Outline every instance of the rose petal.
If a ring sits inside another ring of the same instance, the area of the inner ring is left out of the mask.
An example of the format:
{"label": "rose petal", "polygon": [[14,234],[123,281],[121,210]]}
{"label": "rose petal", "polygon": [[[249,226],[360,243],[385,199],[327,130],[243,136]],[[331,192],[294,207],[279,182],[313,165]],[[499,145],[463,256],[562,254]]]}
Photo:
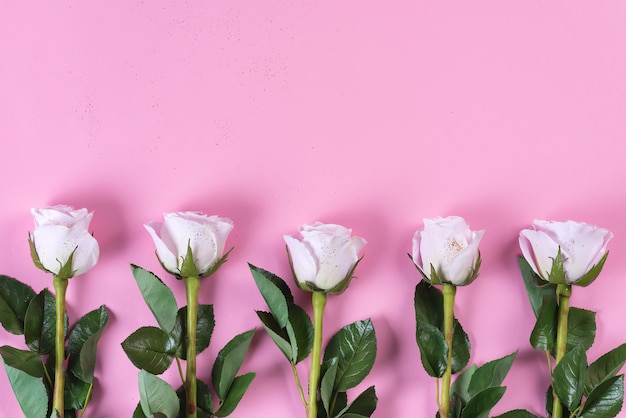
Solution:
{"label": "rose petal", "polygon": [[324,234],[318,234],[314,238],[306,237],[303,239],[303,243],[314,255],[318,262],[318,269],[315,283],[318,288],[328,290],[337,286],[340,282],[344,280],[358,259],[354,245],[348,240],[340,236]]}
{"label": "rose petal", "polygon": [[188,246],[191,249],[197,271],[201,274],[209,270],[217,260],[217,245],[215,236],[211,230],[199,223],[185,219],[174,214],[168,214],[165,218],[161,232],[161,237],[164,241],[167,236],[174,244],[174,252],[177,257],[179,263],[181,263],[187,253]]}
{"label": "rose petal", "polygon": [[179,270],[177,257],[163,240],[160,236],[162,229],[163,222],[151,222],[144,225],[145,229],[148,231],[154,242],[156,249],[157,256],[167,271],[171,273],[176,274]]}
{"label": "rose petal", "polygon": [[72,267],[75,275],[83,274],[95,265],[99,256],[99,248],[95,239],[87,232],[80,228],[70,228],[60,225],[44,225],[36,228],[33,233],[33,240],[37,254],[42,265],[49,271],[57,275],[61,268],[68,262],[70,255],[74,252]]}
{"label": "rose petal", "polygon": [[95,266],[99,258],[100,252],[98,242],[91,234],[84,230],[72,229],[73,233],[75,230],[79,236],[75,237],[76,239],[77,250],[74,254],[72,267],[74,277],[85,273]]}
{"label": "rose petal", "polygon": [[549,277],[554,259],[557,258],[559,246],[549,235],[542,231],[537,231],[526,229],[520,232],[519,242],[520,248],[524,257],[528,262],[532,269],[544,280],[549,281]]}
{"label": "rose petal", "polygon": [[476,231],[472,233],[473,238],[472,239],[465,248],[464,248],[451,259],[450,262],[441,265],[443,276],[446,280],[456,285],[463,285],[470,277],[478,257],[478,247],[481,239],[485,231]]}
{"label": "rose petal", "polygon": [[30,210],[34,218],[36,226],[49,225],[60,225],[70,227],[77,226],[87,230],[94,212],[90,213],[84,208],[75,210],[69,206],[63,205],[56,206],[39,209],[34,208]]}
{"label": "rose petal", "polygon": [[[414,235],[412,241],[412,259],[415,264],[425,273],[423,266],[422,256],[421,251],[421,230],[417,230]],[[430,277],[429,272],[426,276]]]}
{"label": "rose petal", "polygon": [[317,264],[312,255],[303,243],[296,239],[288,235],[284,235],[284,239],[288,248],[296,280],[301,283],[310,282],[314,284],[317,272]]}
{"label": "rose petal", "polygon": [[570,284],[575,282],[587,273],[593,266],[599,262],[605,252],[606,245],[613,235],[610,231],[587,224],[570,221],[564,222],[553,222],[551,227],[557,237],[564,255],[564,268],[566,275],[566,279]]}
{"label": "rose petal", "polygon": [[224,254],[226,240],[232,230],[234,226],[232,220],[225,218],[221,218],[217,216],[210,216],[205,224],[205,227],[209,228],[214,235],[217,247],[217,253],[220,257]]}
{"label": "rose petal", "polygon": [[311,234],[315,234],[320,233],[334,235],[347,239],[350,237],[352,231],[344,226],[336,224],[324,224],[320,222],[317,222],[312,225],[302,225],[300,228],[300,232],[303,237],[310,236]]}
{"label": "rose petal", "polygon": [[358,236],[354,236],[349,238],[354,248],[355,254],[357,255],[357,259],[358,259],[358,255],[363,249],[367,243],[367,241],[363,238]]}

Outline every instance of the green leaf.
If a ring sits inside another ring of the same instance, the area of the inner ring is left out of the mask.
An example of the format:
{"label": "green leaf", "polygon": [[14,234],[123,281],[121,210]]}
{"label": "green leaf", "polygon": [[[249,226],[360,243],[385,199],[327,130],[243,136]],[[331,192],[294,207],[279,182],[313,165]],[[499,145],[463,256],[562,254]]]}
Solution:
{"label": "green leaf", "polygon": [[456,378],[451,387],[451,394],[457,394],[464,404],[465,404],[469,401],[470,397],[468,390],[471,379],[477,369],[477,365],[473,364],[465,370],[460,374]]}
{"label": "green leaf", "polygon": [[472,377],[468,389],[468,393],[471,399],[479,393],[488,388],[496,387],[500,386],[510,369],[514,360],[516,359],[517,351],[511,354],[484,364],[483,366],[477,368]]}
{"label": "green leaf", "polygon": [[[196,353],[199,354],[205,350],[209,345],[215,325],[213,305],[199,304],[197,308],[196,341]],[[175,326],[170,334],[176,343],[177,347],[176,355],[181,359],[186,360],[187,348],[187,305],[178,310]]]}
{"label": "green leaf", "polygon": [[159,325],[163,330],[169,333],[175,327],[178,308],[173,292],[153,273],[138,266],[131,264],[131,270],[143,297],[150,310],[153,314]]}
{"label": "green leaf", "polygon": [[87,401],[91,384],[83,381],[75,376],[71,373],[66,373],[64,391],[64,408],[70,410],[83,409]]}
{"label": "green leaf", "polygon": [[35,292],[27,285],[11,277],[0,275],[0,322],[7,331],[16,335],[22,335],[24,332],[24,321],[27,308],[31,301],[35,296]]}
{"label": "green leaf", "polygon": [[212,378],[213,386],[219,398],[225,400],[236,375],[244,360],[254,334],[254,329],[240,334],[236,336],[230,341],[225,346],[218,354],[212,370]]}
{"label": "green leaf", "polygon": [[[451,394],[450,399],[450,406],[449,417],[454,418],[460,418],[462,414],[462,410],[466,404],[457,394]],[[436,416],[439,417],[439,413],[437,413]]]}
{"label": "green leaf", "polygon": [[104,306],[101,306],[97,309],[90,312],[81,318],[76,324],[70,333],[68,339],[69,369],[75,376],[87,383],[92,383],[96,360],[97,344],[108,321],[108,312]]}
{"label": "green leaf", "polygon": [[284,281],[271,273],[267,271],[249,264],[250,269],[256,284],[271,312],[282,329],[286,327],[289,317],[289,313],[288,304],[293,302],[293,298],[289,289]]}
{"label": "green leaf", "polygon": [[542,304],[538,314],[536,323],[531,333],[530,340],[531,346],[537,350],[548,351],[553,349],[556,341],[556,331],[558,307],[556,299],[550,295],[544,295]]}
{"label": "green leaf", "polygon": [[366,389],[356,398],[354,400],[347,409],[346,413],[340,416],[345,417],[345,414],[355,414],[361,416],[370,417],[376,409],[378,400],[375,390],[375,386],[371,386]]}
{"label": "green leaf", "polygon": [[[198,418],[212,418],[213,402],[212,394],[207,384],[199,379],[197,379],[196,405]],[[180,386],[176,392],[179,399],[179,418],[186,418],[186,394],[184,386]]]}
{"label": "green leaf", "polygon": [[[538,317],[543,301],[544,297],[548,297],[554,299],[556,302],[556,296],[555,287],[537,276],[532,269],[528,262],[524,258],[520,256],[518,260],[521,272],[524,282],[526,290],[531,306],[536,317]],[[536,283],[543,283],[548,286],[538,287]]]}
{"label": "green leaf", "polygon": [[454,374],[464,369],[468,364],[470,357],[470,351],[471,347],[468,335],[466,334],[458,320],[454,317],[453,329],[452,352],[452,358],[451,373]]}
{"label": "green leaf", "polygon": [[434,287],[423,279],[415,288],[414,301],[416,320],[422,322],[432,325],[439,329],[443,329],[443,296],[440,290]]}
{"label": "green leaf", "polygon": [[416,339],[420,352],[420,357],[424,368],[429,375],[433,377],[442,377],[447,367],[447,358],[448,346],[446,342],[442,331],[435,326],[425,322],[417,321]]}
{"label": "green leaf", "polygon": [[555,366],[552,378],[552,385],[556,394],[562,403],[572,412],[579,405],[583,393],[587,364],[585,352],[582,347],[576,347],[571,351],[567,352],[561,361]]}
{"label": "green leaf", "polygon": [[7,365],[3,363],[7,376],[17,400],[26,418],[47,418],[48,395],[41,379],[32,376],[22,371]]}
{"label": "green leaf", "polygon": [[286,326],[286,330],[288,335],[292,351],[290,360],[294,364],[296,364],[308,357],[312,349],[314,336],[314,329],[310,317],[300,306],[293,304],[289,304],[289,318]]}
{"label": "green leaf", "polygon": [[344,327],[337,332],[331,339],[326,348],[324,356],[324,362],[333,357],[337,357],[338,361],[338,368],[335,387],[337,391],[345,391],[359,384],[367,375],[373,366],[375,360],[377,348],[375,332],[371,319],[369,319],[355,322]]}
{"label": "green leaf", "polygon": [[320,385],[320,389],[321,399],[325,410],[330,413],[329,409],[331,400],[333,396],[334,392],[336,376],[337,372],[338,360],[336,357],[332,357],[323,363],[322,368],[324,370]]}
{"label": "green leaf", "polygon": [[526,410],[518,409],[510,411],[509,411],[494,418],[540,418]]}
{"label": "green leaf", "polygon": [[159,328],[153,327],[141,327],[122,342],[122,347],[133,364],[137,367],[153,374],[160,374],[167,370],[173,361],[176,350],[176,345],[174,339],[164,331]]}
{"label": "green leaf", "polygon": [[276,285],[281,291],[287,302],[288,303],[295,303],[292,293],[290,288],[284,280],[278,276],[268,271],[258,267],[251,265],[253,264],[247,263],[252,271],[262,275],[265,279],[270,281]]}
{"label": "green leaf", "polygon": [[505,387],[497,387],[489,387],[479,392],[472,397],[462,411],[462,418],[480,418],[487,417],[490,411],[502,397],[506,389]]}
{"label": "green leaf", "polygon": [[7,345],[0,347],[0,355],[6,365],[22,371],[35,378],[40,378],[44,376],[43,364],[39,355],[31,351],[21,350]]}
{"label": "green leaf", "polygon": [[611,418],[617,416],[622,409],[624,397],[624,376],[620,375],[607,379],[595,388],[590,394],[584,404],[580,418]]}
{"label": "green leaf", "polygon": [[224,417],[229,415],[234,411],[247,390],[252,381],[256,375],[255,373],[249,373],[235,377],[231,385],[225,398],[222,402],[219,408],[215,413],[215,416],[220,417]]}
{"label": "green leaf", "polygon": [[281,351],[290,362],[292,362],[293,351],[289,340],[290,338],[285,329],[281,329],[278,323],[270,313],[261,311],[256,311],[257,315],[261,321],[267,333]]}
{"label": "green leaf", "polygon": [[576,347],[582,347],[586,352],[594,343],[596,332],[595,312],[587,310],[572,307],[569,311],[568,320],[567,346],[566,350],[569,351]]}
{"label": "green leaf", "polygon": [[[26,312],[24,324],[24,334],[27,346],[33,351],[41,355],[51,353],[54,349],[56,330],[56,313],[55,298],[46,288],[34,297],[28,307]],[[66,324],[68,320],[66,314]]]}
{"label": "green leaf", "polygon": [[621,369],[626,362],[626,344],[623,344],[618,347],[608,352],[589,365],[586,376],[584,393],[587,395],[602,382],[616,375]]}
{"label": "green leaf", "polygon": [[343,413],[347,410],[348,406],[347,400],[347,396],[346,392],[339,392],[335,391],[334,396],[335,398],[332,405],[330,405],[331,411],[327,414],[323,414],[324,409],[321,403],[321,399],[318,399],[318,410],[319,414],[318,417],[322,416],[325,417],[344,417]]}
{"label": "green leaf", "polygon": [[175,392],[168,383],[142,369],[139,374],[138,382],[139,388],[141,409],[146,417],[151,417],[157,413],[163,414],[168,418],[176,418],[179,411],[179,402]]}
{"label": "green leaf", "polygon": [[136,408],[133,413],[132,418],[148,418],[143,412],[142,408],[141,410],[141,405],[139,402]]}
{"label": "green leaf", "polygon": [[607,251],[598,263],[591,268],[584,276],[575,283],[575,285],[585,287],[592,283],[598,276],[602,269],[608,256],[609,252]]}
{"label": "green leaf", "polygon": [[[197,414],[198,418],[212,418],[213,404],[212,394],[206,383],[197,378],[197,387],[196,400]],[[186,418],[186,394],[184,386],[180,386],[176,392],[179,402],[179,418]]]}

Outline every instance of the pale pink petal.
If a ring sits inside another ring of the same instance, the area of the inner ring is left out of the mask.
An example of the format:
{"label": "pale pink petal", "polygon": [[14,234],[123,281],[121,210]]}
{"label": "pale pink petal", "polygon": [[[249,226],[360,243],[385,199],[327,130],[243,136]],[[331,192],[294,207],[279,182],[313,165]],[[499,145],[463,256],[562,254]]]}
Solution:
{"label": "pale pink petal", "polygon": [[412,241],[412,259],[415,264],[423,270],[423,265],[421,251],[421,230],[417,230],[414,235]]}
{"label": "pale pink petal", "polygon": [[519,244],[523,255],[535,273],[548,282],[554,259],[557,258],[559,246],[549,235],[542,231],[537,231],[527,229],[520,231]]}
{"label": "pale pink petal", "polygon": [[564,257],[564,267],[568,283],[574,283],[587,273],[594,265],[598,263],[605,253],[606,245],[612,236],[612,232],[587,224],[568,221],[560,223],[554,223],[553,228],[559,239]]}
{"label": "pale pink petal", "polygon": [[70,255],[74,252],[72,267],[75,275],[79,275],[91,269],[97,262],[99,255],[99,248],[96,240],[86,231],[81,228],[70,228],[60,225],[44,225],[36,228],[32,235],[39,260],[44,267],[55,274],[58,274],[61,268],[68,262]]}
{"label": "pale pink petal", "polygon": [[314,284],[317,272],[317,264],[312,255],[303,243],[296,239],[288,235],[284,235],[284,239],[289,251],[290,256],[296,278],[300,283],[311,282]]}
{"label": "pale pink petal", "polygon": [[67,261],[71,253],[75,248],[75,243],[69,241],[70,229],[64,226],[54,225],[43,225],[35,228],[32,237],[41,264],[48,270],[56,275]]}
{"label": "pale pink petal", "polygon": [[478,257],[478,246],[485,231],[477,231],[472,234],[472,240],[447,263],[441,265],[442,275],[446,280],[456,285],[463,285],[470,277]]}
{"label": "pale pink petal", "polygon": [[340,282],[344,280],[358,259],[354,245],[348,240],[340,236],[321,234],[312,237],[304,237],[303,244],[313,253],[319,264],[318,270],[315,283],[318,288],[328,290],[337,286]]}
{"label": "pale pink petal", "polygon": [[221,218],[217,216],[209,216],[205,222],[205,227],[209,229],[214,234],[217,247],[217,258],[220,258],[224,253],[226,241],[230,233],[233,229],[234,225],[231,219],[225,218]]}
{"label": "pale pink petal", "polygon": [[367,243],[367,241],[363,238],[358,236],[354,236],[349,238],[349,239],[354,247],[355,251],[357,255],[361,252]]}
{"label": "pale pink petal", "polygon": [[300,228],[301,235],[304,237],[320,233],[334,235],[347,239],[351,236],[351,230],[341,225],[335,224],[324,224],[320,222],[317,222],[312,225],[302,225]]}
{"label": "pale pink petal", "polygon": [[81,228],[82,229],[73,228],[71,238],[75,240],[77,248],[76,252],[74,253],[72,267],[74,277],[85,273],[95,266],[99,258],[100,251],[97,240],[89,233]]}
{"label": "pale pink petal", "polygon": [[162,230],[163,222],[150,222],[150,223],[143,225],[149,233],[153,240],[156,248],[157,255],[160,261],[167,270],[172,273],[176,273],[179,270],[177,257],[169,247],[163,240],[160,235]]}
{"label": "pale pink petal", "polygon": [[180,267],[183,259],[186,256],[188,247],[191,247],[194,263],[199,273],[205,273],[217,260],[218,251],[215,236],[212,231],[203,226],[202,224],[176,216],[166,216],[161,232],[161,237],[165,242],[165,236],[174,243],[174,250]]}

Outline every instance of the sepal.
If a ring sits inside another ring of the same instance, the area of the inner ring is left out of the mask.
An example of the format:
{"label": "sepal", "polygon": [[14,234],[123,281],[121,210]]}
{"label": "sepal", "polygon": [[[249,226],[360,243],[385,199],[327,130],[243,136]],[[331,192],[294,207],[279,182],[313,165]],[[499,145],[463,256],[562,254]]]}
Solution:
{"label": "sepal", "polygon": [[223,264],[227,261],[227,258],[234,248],[235,247],[231,247],[228,251],[211,266],[206,272],[200,273],[200,277],[202,278],[207,277],[211,275]]}
{"label": "sepal", "polygon": [[561,247],[559,246],[557,254],[553,261],[551,270],[549,274],[549,282],[553,284],[560,285],[558,284],[564,285],[568,284],[565,278],[565,274],[563,266],[562,254]]}
{"label": "sepal", "polygon": [[195,277],[199,277],[199,273],[196,266],[194,261],[193,254],[190,244],[190,242],[188,242],[187,252],[185,256],[182,261],[179,273],[180,278]]}
{"label": "sepal", "polygon": [[584,276],[572,284],[583,287],[585,287],[591,284],[597,278],[601,271],[607,258],[609,253],[607,251],[598,263],[591,268]]}

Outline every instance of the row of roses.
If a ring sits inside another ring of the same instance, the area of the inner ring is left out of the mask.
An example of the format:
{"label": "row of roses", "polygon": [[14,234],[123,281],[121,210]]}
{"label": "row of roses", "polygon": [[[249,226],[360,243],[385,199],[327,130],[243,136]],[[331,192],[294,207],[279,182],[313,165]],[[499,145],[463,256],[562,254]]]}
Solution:
{"label": "row of roses", "polygon": [[[568,284],[578,283],[595,265],[602,265],[608,242],[613,236],[612,232],[588,224],[570,221],[560,222],[535,220],[531,228],[520,231],[519,243],[522,253],[533,269],[543,279],[549,282],[554,260],[560,250],[563,261],[564,279]],[[99,257],[99,245],[88,229],[93,213],[85,209],[75,210],[65,205],[49,208],[32,210],[36,227],[30,238],[35,263],[49,273],[67,278],[83,274],[95,266]],[[145,225],[154,241],[158,258],[165,270],[175,275],[185,276],[182,263],[189,246],[194,256],[194,267],[200,276],[208,275],[224,261],[226,240],[234,225],[230,219],[193,212],[164,213],[164,222],[152,222]],[[480,241],[485,231],[472,231],[461,217],[424,219],[424,228],[416,232],[413,238],[412,259],[431,283],[470,284],[476,277]],[[358,255],[367,243],[364,238],[350,236],[351,230],[338,225],[317,224],[301,226],[300,231],[303,237],[301,241],[289,235],[284,236],[299,285],[312,289],[331,290],[342,284],[358,260]],[[67,265],[72,256],[72,266]],[[591,283],[587,277],[584,284]]]}
{"label": "row of roses", "polygon": [[[327,293],[340,294],[346,289],[360,260],[359,256],[366,243],[364,238],[351,236],[351,230],[342,226],[318,223],[300,227],[301,239],[285,236],[290,265],[298,287],[313,293],[314,322],[303,320],[303,310],[296,306],[286,284],[277,276],[251,265],[256,283],[270,309],[269,313],[257,312],[270,336],[292,364],[292,369],[313,350],[308,402],[296,374],[298,388],[309,417],[318,417],[318,405],[327,416],[351,416],[358,410],[361,416],[369,416],[375,408],[375,393],[372,387],[341,409],[334,404],[345,397],[345,390],[359,383],[371,369],[375,355],[375,337],[370,319],[345,327],[332,339],[321,364],[321,325]],[[468,405],[462,405],[457,412],[451,411],[450,376],[466,366],[469,356],[469,341],[453,314],[455,287],[467,285],[477,278],[481,262],[479,244],[485,231],[472,231],[461,217],[424,219],[424,228],[415,232],[411,257],[428,287],[442,285],[442,306],[427,306],[440,296],[417,286],[416,291],[417,340],[426,370],[433,376],[443,378],[442,393],[438,397],[441,416],[456,416]],[[186,341],[187,379],[183,380],[184,395],[179,397],[188,417],[197,417],[195,366],[197,320],[210,310],[197,305],[198,280],[211,274],[227,259],[226,240],[234,225],[229,219],[193,212],[165,213],[163,222],[154,222],[144,225],[155,242],[157,256],[164,269],[186,283],[187,292],[186,323],[178,324],[176,309],[169,314],[184,332]],[[85,273],[97,263],[99,255],[98,243],[88,229],[93,214],[84,209],[76,210],[66,206],[32,210],[36,227],[29,239],[33,260],[37,266],[53,275],[57,299],[56,358],[57,362],[53,403],[48,409],[63,417],[63,389],[56,388],[56,382],[62,382],[64,325],[63,320],[65,287],[69,278]],[[597,277],[607,257],[606,245],[613,235],[608,231],[585,223],[534,221],[531,229],[522,230],[519,240],[522,253],[536,276],[542,280],[568,289],[571,284],[588,285]],[[156,276],[150,278],[135,268],[134,273],[146,301],[158,320],[164,318],[163,309],[157,314],[159,302],[149,293],[163,284]],[[454,367],[457,333],[468,342],[458,352],[467,351],[467,359]],[[349,346],[351,358],[341,357],[354,333],[365,342],[362,347]],[[152,344],[153,330],[143,330],[133,343]],[[138,406],[137,416],[150,416],[153,411],[147,401]],[[215,382],[216,387],[233,385],[238,379],[234,375]],[[133,356],[133,350],[126,350],[132,362],[144,370],[142,356]],[[237,387],[239,399],[230,407],[234,408],[253,377],[248,375],[245,387]],[[249,347],[250,333],[239,337],[238,344]],[[173,328],[158,334],[158,338],[169,338]],[[346,384],[345,376],[351,374],[360,376]],[[185,359],[179,348],[172,357]],[[221,395],[228,397],[230,393],[228,388],[222,388]],[[352,364],[355,358],[366,359],[356,366]],[[219,408],[208,415],[222,416]],[[442,344],[433,347],[432,341],[439,338]],[[206,322],[213,322],[212,308]],[[241,365],[242,357],[236,360],[236,370]],[[170,354],[165,347],[162,354],[166,357]],[[161,298],[174,298],[161,292]],[[432,325],[426,322],[440,316]],[[234,351],[234,344],[223,349]],[[426,321],[420,312],[431,316]]]}

